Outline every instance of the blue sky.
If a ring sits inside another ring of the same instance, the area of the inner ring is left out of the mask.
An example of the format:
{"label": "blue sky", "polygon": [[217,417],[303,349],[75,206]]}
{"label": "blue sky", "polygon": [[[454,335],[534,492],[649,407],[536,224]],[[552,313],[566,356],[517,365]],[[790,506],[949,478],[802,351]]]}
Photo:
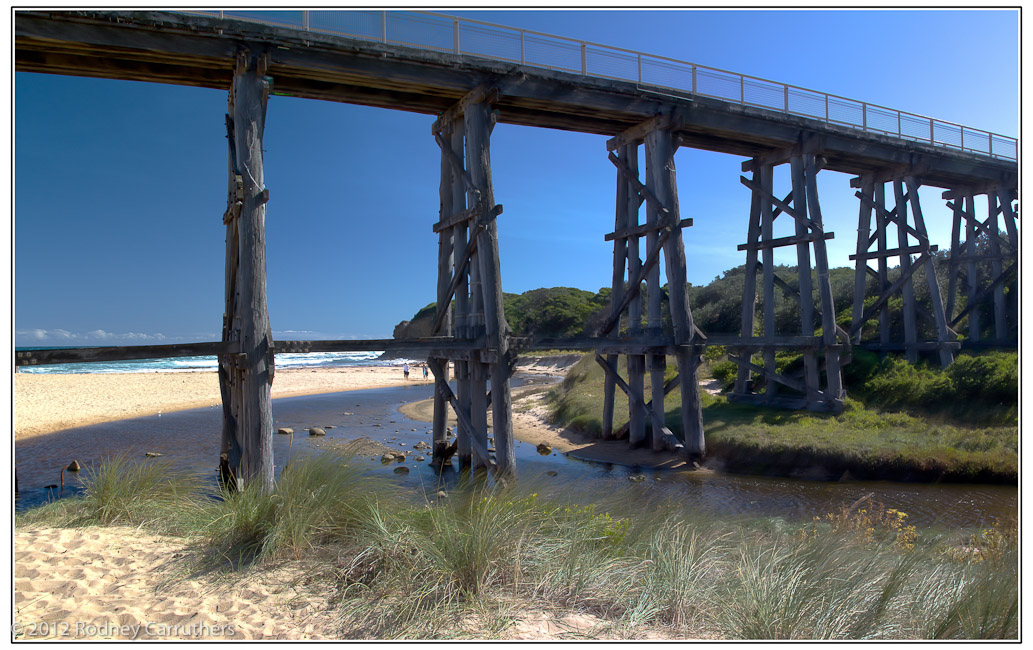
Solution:
{"label": "blue sky", "polygon": [[[223,306],[224,225],[226,176],[225,91],[17,72],[14,77],[15,337],[17,345],[147,344],[219,339]],[[274,96],[267,113],[265,175],[270,194],[267,222],[268,297],[275,338],[389,338],[394,325],[434,299],[439,152],[429,132],[433,116]],[[1016,11],[459,11],[452,14],[666,56],[840,95],[1012,136],[1018,133],[1018,20]],[[499,221],[503,290],[517,293],[542,286],[571,286],[593,291],[610,284],[612,245],[602,239],[613,227],[615,171],[606,158],[605,137],[499,124],[491,137],[495,200],[506,208]],[[741,157],[681,149],[676,156],[682,217],[694,217],[695,226],[685,231],[689,282],[704,283],[745,260],[735,247],[744,241],[750,193],[738,183]],[[845,175],[822,172],[820,190],[826,229],[838,233],[829,246],[831,264],[841,266],[853,251],[858,207]],[[950,217],[935,187],[920,192],[934,243],[949,245]],[[792,47],[788,34],[805,35]]]}

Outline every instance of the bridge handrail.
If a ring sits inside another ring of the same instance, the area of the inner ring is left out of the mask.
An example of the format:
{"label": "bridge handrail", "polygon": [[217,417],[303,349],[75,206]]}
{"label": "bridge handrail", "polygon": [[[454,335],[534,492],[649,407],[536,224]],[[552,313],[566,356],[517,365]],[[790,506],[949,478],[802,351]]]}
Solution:
{"label": "bridge handrail", "polygon": [[[296,20],[275,20],[261,16],[269,11],[181,11],[185,13],[237,19],[347,37],[519,63],[523,65],[572,72],[588,76],[634,82],[649,89],[687,93],[782,112],[860,130],[1001,159],[1018,161],[1018,142],[1016,138],[829,93],[675,59],[602,44],[427,11],[321,10],[276,11],[286,18],[296,15]],[[557,51],[543,56],[534,50],[551,48],[564,47],[570,60],[564,61]],[[356,18],[348,30],[336,27],[334,18]],[[670,81],[679,75],[686,80],[682,84]],[[501,40],[511,39],[508,53]],[[414,22],[427,29],[411,29]],[[486,45],[496,45],[493,52],[486,51]]]}

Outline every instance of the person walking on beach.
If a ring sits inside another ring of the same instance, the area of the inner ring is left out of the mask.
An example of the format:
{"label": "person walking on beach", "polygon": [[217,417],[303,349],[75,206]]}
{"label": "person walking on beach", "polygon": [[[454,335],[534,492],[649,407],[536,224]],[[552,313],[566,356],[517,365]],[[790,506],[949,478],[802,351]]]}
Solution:
{"label": "person walking on beach", "polygon": [[405,379],[408,379],[410,370],[408,363],[407,362],[403,364],[403,374]]}
{"label": "person walking on beach", "polygon": [[428,368],[426,364],[424,364],[422,368],[423,372],[423,379],[426,380],[428,379]]}

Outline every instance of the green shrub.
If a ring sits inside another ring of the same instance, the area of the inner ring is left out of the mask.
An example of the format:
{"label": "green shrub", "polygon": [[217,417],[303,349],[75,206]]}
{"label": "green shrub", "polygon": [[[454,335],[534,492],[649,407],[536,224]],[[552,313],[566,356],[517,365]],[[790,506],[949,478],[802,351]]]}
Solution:
{"label": "green shrub", "polygon": [[726,389],[734,384],[738,373],[738,365],[730,359],[714,364],[711,370],[713,377],[717,380],[721,382]]}

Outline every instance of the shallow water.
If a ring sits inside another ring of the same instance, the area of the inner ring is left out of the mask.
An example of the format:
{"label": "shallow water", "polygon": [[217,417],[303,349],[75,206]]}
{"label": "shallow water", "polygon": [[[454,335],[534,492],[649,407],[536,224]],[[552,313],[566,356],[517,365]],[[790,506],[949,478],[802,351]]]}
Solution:
{"label": "shallow water", "polygon": [[[1017,515],[1018,492],[1015,486],[952,484],[913,484],[861,481],[814,481],[694,471],[650,470],[577,460],[560,454],[541,456],[534,445],[516,441],[518,477],[556,495],[578,494],[578,500],[608,499],[617,493],[651,503],[655,499],[681,504],[687,511],[726,516],[779,517],[796,520],[818,516],[870,494],[876,501],[908,513],[911,524],[949,528],[978,526]],[[65,471],[65,490],[44,488],[59,483],[60,470],[76,458],[85,468],[96,466],[103,459],[121,454],[147,462],[166,462],[178,468],[197,473],[214,486],[221,433],[221,407],[209,407],[81,427],[16,442],[15,455],[20,491],[16,504],[19,510],[80,491],[80,479]],[[431,397],[432,385],[417,385],[278,399],[272,402],[275,426],[295,429],[292,447],[288,436],[274,435],[275,474],[289,459],[320,452],[320,448],[364,436],[393,448],[410,449],[421,440],[431,444],[430,424],[413,421],[398,412],[399,405]],[[440,476],[429,466],[430,452],[425,450],[426,462],[406,461],[409,475],[392,474],[398,464],[381,465],[380,454],[360,457],[372,471],[391,475],[401,483],[430,490],[454,485],[459,475],[456,467],[449,468]],[[315,426],[326,428],[326,437],[309,437],[305,429]],[[161,453],[161,458],[145,459],[146,452]]]}

